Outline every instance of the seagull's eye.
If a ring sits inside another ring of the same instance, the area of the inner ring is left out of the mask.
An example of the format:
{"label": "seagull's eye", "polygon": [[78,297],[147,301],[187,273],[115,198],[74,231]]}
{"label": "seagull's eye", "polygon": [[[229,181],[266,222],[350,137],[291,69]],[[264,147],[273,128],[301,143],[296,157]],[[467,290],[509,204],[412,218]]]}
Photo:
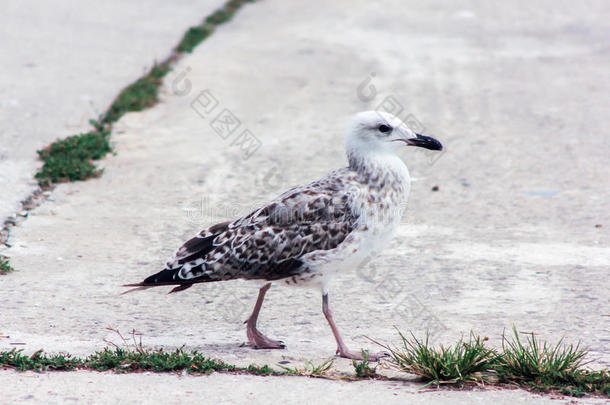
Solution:
{"label": "seagull's eye", "polygon": [[387,125],[383,124],[379,126],[378,129],[381,133],[386,133],[386,134],[392,131],[392,127],[391,127]]}

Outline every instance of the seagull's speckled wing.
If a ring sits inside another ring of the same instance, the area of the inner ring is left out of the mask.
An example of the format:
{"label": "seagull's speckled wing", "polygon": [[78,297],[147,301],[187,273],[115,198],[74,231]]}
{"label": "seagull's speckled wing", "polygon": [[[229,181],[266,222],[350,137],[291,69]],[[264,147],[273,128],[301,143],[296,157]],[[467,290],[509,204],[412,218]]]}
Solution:
{"label": "seagull's speckled wing", "polygon": [[307,270],[307,265],[300,259],[303,255],[316,251],[334,249],[355,229],[357,218],[350,205],[351,199],[349,183],[353,176],[348,169],[340,169],[315,182],[289,190],[267,205],[235,221],[218,224],[204,230],[184,244],[167,263],[163,271],[146,279],[141,285],[180,284],[237,279],[253,279],[276,280],[293,276]]}

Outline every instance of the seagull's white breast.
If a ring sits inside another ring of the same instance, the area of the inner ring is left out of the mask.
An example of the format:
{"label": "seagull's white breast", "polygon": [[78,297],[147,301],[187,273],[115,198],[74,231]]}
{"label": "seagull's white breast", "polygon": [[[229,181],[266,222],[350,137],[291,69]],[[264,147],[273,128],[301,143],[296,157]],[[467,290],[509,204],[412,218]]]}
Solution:
{"label": "seagull's white breast", "polygon": [[388,159],[378,162],[368,162],[370,167],[354,178],[350,185],[352,198],[350,202],[351,208],[359,218],[356,229],[335,249],[319,253],[313,252],[309,258],[310,266],[314,267],[317,273],[321,276],[323,285],[332,273],[354,270],[359,266],[363,265],[373,256],[377,254],[388,245],[396,229],[400,223],[407,204],[410,187],[410,176],[407,168],[398,157]]}

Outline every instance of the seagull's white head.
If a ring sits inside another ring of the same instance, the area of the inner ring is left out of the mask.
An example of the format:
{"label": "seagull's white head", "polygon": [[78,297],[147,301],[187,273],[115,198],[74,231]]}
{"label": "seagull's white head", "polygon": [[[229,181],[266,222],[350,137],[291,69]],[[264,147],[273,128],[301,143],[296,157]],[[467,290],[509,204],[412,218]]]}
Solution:
{"label": "seagull's white head", "polygon": [[346,149],[350,162],[354,159],[360,160],[361,158],[372,155],[377,156],[387,154],[395,154],[399,150],[401,146],[408,145],[422,147],[433,150],[442,150],[442,146],[440,142],[431,137],[420,135],[411,130],[403,121],[391,114],[385,112],[375,111],[367,111],[356,114],[349,125],[346,135]]}

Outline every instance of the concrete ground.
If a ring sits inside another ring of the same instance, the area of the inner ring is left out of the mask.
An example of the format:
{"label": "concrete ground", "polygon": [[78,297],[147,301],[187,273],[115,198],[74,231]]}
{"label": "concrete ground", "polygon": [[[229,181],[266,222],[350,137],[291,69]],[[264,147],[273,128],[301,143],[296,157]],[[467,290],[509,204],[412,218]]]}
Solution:
{"label": "concrete ground", "polygon": [[[202,227],[246,213],[291,186],[312,180],[345,163],[341,136],[352,113],[380,106],[391,107],[417,130],[440,139],[447,147],[442,155],[407,149],[403,155],[415,179],[407,214],[396,238],[381,256],[334,280],[330,297],[338,323],[351,346],[376,348],[364,335],[385,342],[398,342],[394,326],[422,337],[428,328],[433,343],[452,343],[472,330],[499,346],[502,331],[516,325],[522,331],[536,331],[541,339],[579,341],[591,349],[592,368],[610,366],[610,283],[609,142],[606,133],[610,83],[609,6],[604,2],[490,4],[479,2],[338,1],[300,4],[267,0],[246,7],[178,65],[165,84],[161,103],[148,111],[126,115],[117,125],[113,140],[117,154],[104,160],[105,175],[87,182],[62,185],[12,233],[8,253],[18,271],[0,279],[2,305],[0,349],[66,351],[83,356],[120,339],[107,327],[140,332],[145,345],[170,349],[185,346],[238,365],[319,362],[334,354],[334,341],[320,309],[321,301],[318,291],[273,287],[261,312],[261,330],[287,343],[284,351],[254,351],[239,345],[246,340],[244,322],[256,297],[257,286],[242,282],[202,285],[168,297],[165,287],[119,297],[121,283],[138,281],[159,269],[173,250]],[[434,403],[545,402],[552,400],[521,391],[421,392],[419,384],[374,381],[353,383],[287,378],[275,385],[271,379],[228,375],[201,377],[138,374],[127,376],[94,373],[22,374],[0,372],[0,382],[13,382],[8,395],[13,400],[44,401],[48,391],[90,403],[102,397],[175,402],[209,399],[236,402],[250,392],[258,403],[269,397],[312,401],[311,392],[329,392],[322,400],[373,399]],[[230,114],[241,123],[232,133],[213,119]],[[339,358],[334,364],[337,370],[350,370],[350,362]],[[238,136],[249,129],[248,142]]]}
{"label": "concrete ground", "polygon": [[222,0],[190,1],[130,1],[60,0],[51,2],[36,0],[7,0],[2,2],[0,17],[0,51],[3,73],[0,78],[0,223],[19,209],[21,202],[37,187],[33,177],[40,164],[35,151],[58,139],[90,130],[89,120],[97,118],[108,106],[121,89],[139,77],[151,66],[153,61],[165,58],[187,28],[200,22],[203,17],[222,4]]}
{"label": "concrete ground", "polygon": [[[508,405],[528,403],[555,404],[569,403],[563,398],[551,395],[536,395],[520,390],[475,389],[462,391],[438,390],[420,390],[416,387],[399,382],[360,381],[355,382],[337,381],[299,377],[263,377],[220,374],[198,377],[147,373],[143,374],[120,374],[80,372],[43,374],[4,372],[0,374],[0,383],[4,387],[12,385],[26,386],[31,389],[9,389],[6,397],[0,399],[1,403],[58,404],[74,403],[91,404],[107,403],[112,404],[154,403],[167,404],[202,403],[207,404],[241,404],[245,403],[266,404],[276,403],[287,404],[299,403],[304,405],[349,403],[360,404],[487,404]],[[602,399],[587,398],[578,402],[593,404],[605,403]]]}

